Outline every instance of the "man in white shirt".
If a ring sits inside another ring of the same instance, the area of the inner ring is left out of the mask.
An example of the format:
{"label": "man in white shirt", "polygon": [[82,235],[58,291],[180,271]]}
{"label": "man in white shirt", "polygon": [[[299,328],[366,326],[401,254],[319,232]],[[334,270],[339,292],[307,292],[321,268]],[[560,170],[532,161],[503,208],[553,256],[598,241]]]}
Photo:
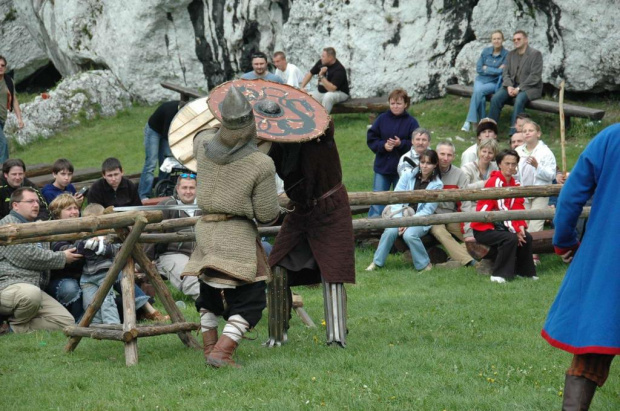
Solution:
{"label": "man in white shirt", "polygon": [[275,75],[281,78],[284,83],[295,87],[300,88],[300,85],[303,80],[303,74],[299,68],[293,64],[287,62],[285,53],[281,51],[276,51],[273,56],[273,63],[276,67]]}

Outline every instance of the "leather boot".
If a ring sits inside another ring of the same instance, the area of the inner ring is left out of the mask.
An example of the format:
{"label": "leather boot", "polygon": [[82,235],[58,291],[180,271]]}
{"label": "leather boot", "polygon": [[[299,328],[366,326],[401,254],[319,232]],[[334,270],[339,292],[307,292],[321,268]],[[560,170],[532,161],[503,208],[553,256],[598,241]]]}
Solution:
{"label": "leather boot", "polygon": [[205,361],[209,355],[212,351],[218,340],[217,329],[210,329],[202,332],[203,343],[204,355]]}
{"label": "leather boot", "polygon": [[597,385],[595,382],[584,377],[580,377],[566,374],[562,410],[565,411],[587,411],[589,407],[596,390]]}
{"label": "leather boot", "polygon": [[237,368],[241,368],[241,366],[235,363],[232,358],[234,352],[238,345],[239,344],[226,335],[221,335],[207,359],[207,364],[213,367],[218,368],[228,366]]}

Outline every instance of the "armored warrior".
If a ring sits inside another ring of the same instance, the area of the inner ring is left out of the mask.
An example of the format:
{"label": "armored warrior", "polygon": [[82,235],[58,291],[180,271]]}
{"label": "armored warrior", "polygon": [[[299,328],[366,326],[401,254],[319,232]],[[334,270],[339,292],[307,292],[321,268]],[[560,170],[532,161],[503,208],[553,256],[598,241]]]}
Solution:
{"label": "armored warrior", "polygon": [[288,294],[283,304],[270,304],[270,344],[278,344],[285,341],[290,309],[290,290],[283,291],[281,287],[311,284],[323,282],[323,286],[327,339],[327,344],[336,343],[346,347],[346,295],[343,283],[355,283],[354,240],[347,190],[342,183],[342,174],[339,156],[334,137],[334,125],[331,121],[323,136],[303,143],[273,144],[268,154],[273,158],[278,175],[284,180],[284,188],[290,200],[288,208],[291,212],[286,215],[269,258],[269,263],[274,273],[274,279],[269,290],[269,299],[278,302],[281,295]]}
{"label": "armored warrior", "polygon": [[[197,204],[204,214],[195,226],[197,244],[184,271],[184,275],[197,275],[201,278],[200,295],[195,304],[200,313],[205,356],[207,364],[217,368],[224,366],[240,367],[231,357],[244,334],[258,323],[266,305],[265,282],[271,275],[254,220],[261,222],[267,222],[277,218],[280,209],[277,201],[274,164],[268,156],[258,151],[256,143],[256,127],[252,107],[240,91],[231,86],[221,106],[221,128],[210,128],[197,134],[193,144],[198,174],[206,177],[198,180]],[[218,318],[221,314],[227,321],[220,337],[217,332]]]}

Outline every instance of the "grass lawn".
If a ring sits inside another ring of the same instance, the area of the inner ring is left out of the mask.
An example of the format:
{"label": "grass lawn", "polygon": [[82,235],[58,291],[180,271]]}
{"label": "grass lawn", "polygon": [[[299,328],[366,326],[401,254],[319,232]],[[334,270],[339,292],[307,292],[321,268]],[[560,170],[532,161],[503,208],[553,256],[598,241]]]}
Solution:
{"label": "grass lawn", "polygon": [[[292,319],[288,345],[271,349],[260,346],[267,337],[266,318],[257,327],[258,340],[242,342],[236,357],[245,366],[243,370],[205,368],[201,352],[188,349],[173,335],[139,340],[139,365],[125,368],[122,343],[84,339],[73,354],[63,353],[66,338],[60,333],[38,332],[26,335],[12,335],[0,337],[0,410],[63,409],[107,410],[112,409],[320,409],[495,410],[551,410],[560,408],[564,374],[572,356],[549,346],[539,335],[547,312],[567,268],[552,255],[543,255],[539,281],[518,280],[500,286],[466,268],[417,273],[397,255],[390,255],[386,268],[368,274],[364,269],[372,260],[372,250],[359,248],[356,253],[357,285],[348,286],[349,332],[347,349],[325,346],[321,289],[300,287],[306,309],[319,328],[307,330],[296,316]],[[119,156],[127,173],[140,172],[143,163],[142,128],[154,107],[133,107],[114,118],[100,119],[68,131],[55,138],[14,149],[11,154],[31,164],[55,161],[60,156],[69,158],[77,168],[98,166],[106,156]],[[343,166],[344,180],[350,191],[371,190],[373,155],[365,145],[366,115],[336,115],[336,136]],[[469,100],[451,96],[417,104],[410,109],[420,123],[434,131],[433,143],[450,136],[455,141],[459,154],[474,141],[474,134],[457,131],[463,121]],[[587,125],[588,121],[575,119],[569,132],[568,157],[569,170],[586,143],[596,132],[620,118],[618,103],[601,100],[582,103],[607,109],[606,119],[600,124]],[[599,390],[592,404],[595,410],[620,410],[620,367],[616,364],[605,387]],[[533,114],[543,127],[544,139],[559,157],[559,128],[556,115]],[[501,121],[502,140],[505,144],[510,108],[505,109]],[[191,322],[199,319],[188,300],[184,313]],[[183,298],[175,291],[175,299]]]}

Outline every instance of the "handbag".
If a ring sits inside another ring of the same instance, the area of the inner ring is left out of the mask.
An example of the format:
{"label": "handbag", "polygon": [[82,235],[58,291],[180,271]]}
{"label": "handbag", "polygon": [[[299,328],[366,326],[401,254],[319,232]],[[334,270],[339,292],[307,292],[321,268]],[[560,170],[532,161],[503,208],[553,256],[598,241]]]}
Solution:
{"label": "handbag", "polygon": [[402,212],[402,217],[410,217],[415,216],[415,210],[411,207],[409,206],[392,210],[393,206],[389,205],[384,208],[384,209],[381,215],[382,218],[386,219],[390,219],[394,218],[395,215],[398,214]]}

